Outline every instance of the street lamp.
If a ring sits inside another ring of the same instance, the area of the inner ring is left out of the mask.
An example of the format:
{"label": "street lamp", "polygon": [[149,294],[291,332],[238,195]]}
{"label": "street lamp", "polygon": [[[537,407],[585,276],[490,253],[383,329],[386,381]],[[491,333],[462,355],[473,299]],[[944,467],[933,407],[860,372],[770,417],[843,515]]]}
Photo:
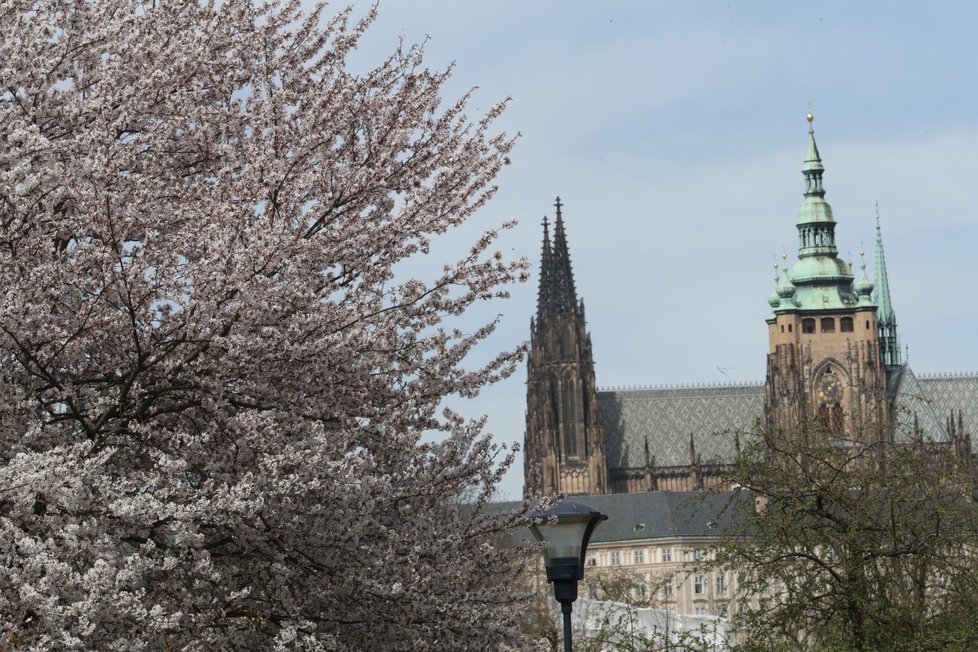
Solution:
{"label": "street lamp", "polygon": [[560,603],[563,615],[564,641],[564,652],[571,652],[571,618],[572,604],[577,598],[577,584],[583,577],[587,544],[595,527],[608,517],[587,504],[573,500],[563,500],[548,510],[531,513],[531,531],[537,540],[547,544],[543,552],[548,581],[553,583],[555,598]]}

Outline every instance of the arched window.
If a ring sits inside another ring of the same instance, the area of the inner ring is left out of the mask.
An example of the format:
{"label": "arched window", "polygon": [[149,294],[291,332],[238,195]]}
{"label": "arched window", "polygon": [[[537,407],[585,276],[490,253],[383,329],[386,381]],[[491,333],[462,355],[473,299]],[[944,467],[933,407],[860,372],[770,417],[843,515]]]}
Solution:
{"label": "arched window", "polygon": [[829,411],[828,406],[823,403],[819,407],[817,415],[817,426],[820,430],[824,430],[828,429],[829,423]]}
{"label": "arched window", "polygon": [[788,326],[788,332],[791,333],[792,331],[792,324],[789,323]]}
{"label": "arched window", "polygon": [[835,333],[835,319],[831,317],[825,317],[821,319],[821,332],[826,333]]}
{"label": "arched window", "polygon": [[564,455],[575,458],[578,454],[577,441],[577,415],[575,395],[575,384],[573,379],[564,379],[563,385],[562,398],[562,412],[561,417],[564,433]]}
{"label": "arched window", "polygon": [[854,326],[852,317],[842,317],[840,321],[840,332],[854,332]]}
{"label": "arched window", "polygon": [[816,322],[814,318],[806,318],[802,320],[803,333],[816,333]]}
{"label": "arched window", "polygon": [[572,357],[571,334],[571,328],[568,324],[559,329],[559,358],[563,360]]}

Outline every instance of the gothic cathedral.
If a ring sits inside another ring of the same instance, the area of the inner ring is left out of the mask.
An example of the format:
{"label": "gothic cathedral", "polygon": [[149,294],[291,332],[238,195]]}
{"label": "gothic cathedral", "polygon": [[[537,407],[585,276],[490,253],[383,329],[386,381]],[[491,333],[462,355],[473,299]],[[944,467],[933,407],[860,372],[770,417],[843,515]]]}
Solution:
{"label": "gothic cathedral", "polygon": [[[823,167],[809,113],[808,147],[803,167],[805,191],[797,227],[799,242],[797,261],[789,268],[776,266],[775,288],[769,297],[767,376],[764,383],[599,390],[596,384],[591,340],[586,328],[584,303],[576,296],[561,201],[557,198],[553,240],[545,218],[536,316],[531,321],[531,346],[528,362],[526,429],[526,491],[532,493],[597,494],[663,490],[683,491],[718,485],[738,454],[742,437],[748,437],[760,427],[794,437],[801,423],[866,443],[918,437],[947,445],[960,455],[971,457],[969,428],[978,418],[978,374],[944,374],[917,377],[901,359],[878,219],[876,227],[875,284],[867,277],[864,260],[857,280],[851,264],[839,258],[835,238],[836,224],[823,187]],[[898,412],[912,415],[913,431],[897,427]]]}

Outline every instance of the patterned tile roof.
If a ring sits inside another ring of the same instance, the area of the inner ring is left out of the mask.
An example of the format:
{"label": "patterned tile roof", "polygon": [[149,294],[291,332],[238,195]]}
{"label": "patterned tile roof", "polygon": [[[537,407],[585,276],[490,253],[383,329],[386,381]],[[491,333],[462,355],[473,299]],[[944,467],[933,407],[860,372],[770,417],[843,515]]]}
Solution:
{"label": "patterned tile roof", "polygon": [[[605,452],[609,468],[644,468],[646,440],[656,466],[684,466],[690,463],[689,440],[693,437],[700,463],[731,462],[735,455],[735,436],[740,434],[742,445],[763,416],[764,390],[763,382],[727,385],[712,385],[599,390],[598,398],[604,432]],[[934,441],[947,441],[946,422],[952,411],[962,413],[965,432],[978,435],[978,373],[916,376],[906,365],[888,388],[896,397],[898,427],[896,435],[898,440],[907,441],[915,416],[926,437]]]}
{"label": "patterned tile roof", "polygon": [[933,441],[947,441],[947,434],[944,425],[948,412],[942,414],[937,410],[928,387],[920,381],[908,366],[903,366],[891,378],[889,393],[895,395],[893,416],[894,420],[894,436],[897,442],[907,442],[912,439],[914,425],[919,426],[925,439]]}
{"label": "patterned tile roof", "polygon": [[692,434],[699,460],[703,463],[732,461],[735,455],[735,434],[748,434],[763,415],[764,389],[763,383],[602,390],[598,392],[608,468],[636,468],[645,466],[645,445],[648,440],[649,452],[657,466],[681,466],[690,464],[689,441]]}
{"label": "patterned tile roof", "polygon": [[924,391],[936,416],[940,421],[942,428],[953,409],[957,420],[957,411],[961,411],[963,419],[964,431],[975,437],[978,433],[978,373],[948,374],[922,375],[917,377],[917,381]]}

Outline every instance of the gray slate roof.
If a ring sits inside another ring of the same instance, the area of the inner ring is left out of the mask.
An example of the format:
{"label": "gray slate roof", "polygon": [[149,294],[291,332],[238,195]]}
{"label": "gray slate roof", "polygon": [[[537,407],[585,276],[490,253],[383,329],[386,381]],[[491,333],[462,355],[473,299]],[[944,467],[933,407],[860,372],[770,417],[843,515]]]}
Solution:
{"label": "gray slate roof", "polygon": [[[753,509],[754,499],[746,490],[673,492],[664,491],[578,496],[572,498],[595,508],[609,517],[595,529],[590,541],[594,543],[609,543],[679,539],[715,538],[729,532],[735,534],[739,531],[737,524],[742,520],[743,509]],[[511,534],[515,542],[533,542],[534,538],[527,527],[519,527]],[[518,510],[522,505],[519,501],[492,503],[491,509],[501,511]]]}
{"label": "gray slate roof", "polygon": [[659,492],[601,495],[581,497],[582,501],[594,507],[610,517],[597,527],[590,541],[603,543],[640,540],[651,540],[675,538],[718,537],[736,522],[739,509],[753,505],[753,500],[745,500],[745,494],[739,491],[709,492]]}
{"label": "gray slate roof", "polygon": [[645,466],[645,441],[649,442],[649,451],[658,467],[690,465],[689,441],[692,434],[700,463],[728,462],[735,458],[735,434],[740,434],[742,443],[763,415],[764,393],[763,383],[735,385],[715,385],[598,391],[598,398],[605,443],[605,452],[609,468],[636,468]]}

